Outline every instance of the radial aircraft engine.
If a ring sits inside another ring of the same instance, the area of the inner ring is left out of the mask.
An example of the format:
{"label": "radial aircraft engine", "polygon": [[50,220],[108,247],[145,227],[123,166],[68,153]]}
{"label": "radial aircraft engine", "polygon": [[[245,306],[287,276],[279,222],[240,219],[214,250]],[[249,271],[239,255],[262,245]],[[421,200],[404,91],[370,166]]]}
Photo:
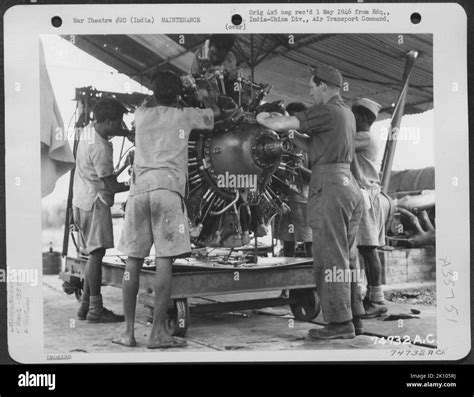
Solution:
{"label": "radial aircraft engine", "polygon": [[251,233],[258,237],[267,234],[267,226],[273,217],[288,210],[281,197],[291,189],[301,193],[304,181],[304,174],[302,170],[302,156],[297,153],[291,140],[281,137],[275,132],[257,123],[256,116],[261,111],[285,113],[282,101],[263,103],[263,98],[272,89],[268,85],[255,83],[240,77],[234,80],[227,80],[221,71],[209,75],[196,77],[187,76],[183,77],[185,91],[182,96],[184,103],[189,106],[203,107],[201,103],[196,99],[198,90],[204,87],[217,103],[223,116],[215,125],[212,131],[192,131],[189,141],[188,152],[188,170],[187,193],[185,201],[190,224],[191,239],[196,245],[220,247],[239,247],[249,243]]}

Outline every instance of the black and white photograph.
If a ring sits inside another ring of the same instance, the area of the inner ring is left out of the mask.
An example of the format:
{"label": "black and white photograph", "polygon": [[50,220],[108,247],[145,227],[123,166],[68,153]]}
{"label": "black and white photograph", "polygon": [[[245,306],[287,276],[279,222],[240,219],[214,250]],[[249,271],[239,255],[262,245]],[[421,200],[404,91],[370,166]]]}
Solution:
{"label": "black and white photograph", "polygon": [[[399,4],[307,5],[214,5],[184,6],[156,5],[37,8],[38,15],[15,8],[7,16],[5,49],[7,98],[6,105],[7,255],[9,352],[19,362],[89,363],[302,362],[394,362],[459,360],[470,350],[469,265],[469,187],[464,36],[459,33],[467,21],[456,6],[423,5],[415,12]],[[21,17],[31,22],[31,29],[22,32],[14,22]],[[457,42],[441,33],[450,27]],[[442,8],[446,26],[436,22]],[[20,36],[24,45],[15,47],[13,38]],[[21,109],[33,109],[28,117]]]}
{"label": "black and white photograph", "polygon": [[[214,350],[297,350],[423,348],[429,354],[436,350],[435,181],[433,119],[433,37],[428,34],[212,34],[208,35],[88,35],[42,36],[41,104],[54,103],[41,115],[49,130],[42,132],[42,159],[55,165],[42,169],[44,273],[44,290],[45,349],[49,353],[75,351],[87,353],[157,349]],[[66,256],[65,270],[60,271],[61,254]]]}

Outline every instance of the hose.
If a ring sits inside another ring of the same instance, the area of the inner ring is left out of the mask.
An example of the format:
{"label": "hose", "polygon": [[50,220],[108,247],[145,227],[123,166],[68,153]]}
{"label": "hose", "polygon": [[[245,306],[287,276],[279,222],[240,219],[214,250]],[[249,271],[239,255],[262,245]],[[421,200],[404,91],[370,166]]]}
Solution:
{"label": "hose", "polygon": [[230,208],[235,205],[240,197],[239,191],[237,191],[236,194],[236,196],[234,200],[222,209],[220,210],[215,212],[213,211],[210,212],[210,215],[215,216],[223,214],[225,212]]}

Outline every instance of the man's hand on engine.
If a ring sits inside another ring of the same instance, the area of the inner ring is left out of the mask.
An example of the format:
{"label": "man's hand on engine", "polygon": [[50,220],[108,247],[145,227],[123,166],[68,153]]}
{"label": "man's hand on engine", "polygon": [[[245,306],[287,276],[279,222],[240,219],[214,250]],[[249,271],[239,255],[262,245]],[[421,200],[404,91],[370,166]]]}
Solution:
{"label": "man's hand on engine", "polygon": [[279,113],[275,112],[275,113],[262,112],[257,115],[256,119],[258,123],[274,131],[279,132],[287,131],[292,129],[297,130],[300,126],[299,121],[296,117],[292,116],[285,116]]}
{"label": "man's hand on engine", "polygon": [[433,245],[435,245],[436,237],[436,232],[435,228],[431,222],[425,210],[421,211],[418,216],[413,213],[412,212],[400,207],[397,207],[397,211],[411,224],[413,228],[415,233],[413,237],[408,240],[411,248]]}
{"label": "man's hand on engine", "polygon": [[201,101],[206,108],[210,108],[213,111],[215,120],[220,118],[221,116],[221,111],[214,100],[209,94],[209,93],[206,89],[202,88],[198,91],[196,96],[199,101]]}
{"label": "man's hand on engine", "polygon": [[256,117],[257,122],[263,125],[265,125],[264,122],[267,118],[271,117],[270,113],[266,112],[260,112]]}

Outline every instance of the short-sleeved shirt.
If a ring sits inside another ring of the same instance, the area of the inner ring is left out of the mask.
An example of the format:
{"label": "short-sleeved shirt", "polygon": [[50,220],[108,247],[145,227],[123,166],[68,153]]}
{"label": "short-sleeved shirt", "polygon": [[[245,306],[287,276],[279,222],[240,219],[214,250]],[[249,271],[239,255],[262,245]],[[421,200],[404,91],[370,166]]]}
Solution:
{"label": "short-sleeved shirt", "polygon": [[114,193],[108,189],[104,182],[101,178],[113,175],[114,170],[113,161],[113,146],[110,141],[101,137],[96,131],[92,124],[86,127],[81,131],[76,156],[76,164],[73,187],[73,205],[85,211],[91,211],[94,203],[97,198],[101,199],[107,206],[112,206],[114,201]]}
{"label": "short-sleeved shirt", "polygon": [[341,97],[337,94],[324,104],[313,106],[304,111],[294,114],[300,123],[300,131],[309,135],[312,139],[310,150],[310,161],[313,167],[319,165],[334,163],[352,163],[354,152],[354,136],[356,128],[355,118],[351,110],[344,102]]}
{"label": "short-sleeved shirt", "polygon": [[368,189],[375,186],[380,186],[380,180],[378,168],[376,161],[379,149],[379,146],[374,136],[369,132],[365,131],[361,131],[356,133],[354,137],[356,144],[356,148],[354,158],[351,166],[351,170],[356,180],[361,188]]}
{"label": "short-sleeved shirt", "polygon": [[165,189],[176,192],[183,197],[185,196],[186,179],[188,166],[188,140],[192,129],[212,130],[214,123],[214,115],[212,109],[184,108],[180,109],[173,107],[158,106],[152,107],[140,106],[135,112],[135,157],[130,192],[130,196],[158,189]]}

